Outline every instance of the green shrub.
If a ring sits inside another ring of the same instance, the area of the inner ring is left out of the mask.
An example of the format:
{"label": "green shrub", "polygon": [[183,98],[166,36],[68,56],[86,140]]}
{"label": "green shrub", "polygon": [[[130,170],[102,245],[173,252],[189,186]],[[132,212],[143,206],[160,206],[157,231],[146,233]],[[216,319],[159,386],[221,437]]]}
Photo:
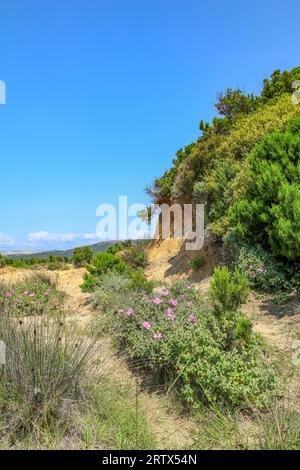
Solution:
{"label": "green shrub", "polygon": [[81,267],[88,263],[90,263],[92,259],[93,255],[93,251],[87,246],[83,246],[85,247],[78,247],[74,249],[71,261],[76,267]]}
{"label": "green shrub", "polygon": [[245,245],[240,245],[236,251],[235,258],[235,263],[243,274],[247,277],[250,287],[266,292],[276,292],[290,289],[291,286],[286,276],[285,267],[284,263],[277,260],[268,252],[258,245],[253,246]]}
{"label": "green shrub", "polygon": [[[217,403],[233,407],[248,407],[250,402],[261,408],[267,405],[274,394],[276,381],[273,371],[263,361],[262,350],[251,331],[251,325],[243,315],[235,313],[223,321],[217,320],[213,310],[207,307],[200,301],[197,291],[191,286],[181,282],[174,286],[151,295],[137,292],[130,296],[126,296],[126,301],[112,314],[110,327],[119,341],[120,348],[124,348],[129,359],[139,362],[150,375],[154,383],[163,384],[168,390],[173,389],[181,402],[193,408],[198,408],[201,403]],[[101,312],[97,317],[101,318]]]}
{"label": "green shrub", "polygon": [[87,268],[88,272],[95,276],[100,276],[104,274],[110,270],[116,271],[120,273],[125,272],[126,266],[123,260],[117,256],[106,252],[102,252],[97,254],[92,260],[91,264]]}
{"label": "green shrub", "polygon": [[116,242],[116,243],[108,247],[105,251],[107,253],[113,254],[114,255],[119,252],[123,250],[123,244],[120,242]]}
{"label": "green shrub", "polygon": [[247,281],[244,275],[236,269],[232,275],[229,271],[227,267],[221,267],[215,269],[213,278],[211,284],[210,295],[215,313],[219,317],[228,312],[236,311],[246,300],[249,294],[249,290]]}
{"label": "green shrub", "polygon": [[155,282],[147,279],[141,269],[138,270],[134,271],[132,271],[129,275],[129,280],[126,286],[128,289],[144,291],[149,293],[153,291],[155,284]]}
{"label": "green shrub", "polygon": [[200,269],[205,265],[206,261],[204,256],[202,255],[198,255],[189,260],[189,265],[192,269],[196,271]]}
{"label": "green shrub", "polygon": [[97,313],[94,316],[92,324],[93,333],[99,335],[100,334],[111,332],[111,327],[114,315],[127,304],[128,298],[132,298],[142,292],[151,293],[154,287],[154,282],[147,280],[141,271],[134,271],[129,274],[120,273],[112,271],[110,271],[103,275],[99,279],[94,289],[92,297],[92,304]]}
{"label": "green shrub", "polygon": [[131,247],[127,249],[124,255],[124,259],[127,264],[133,269],[143,268],[144,269],[148,264],[148,255],[146,249],[148,242],[149,241],[143,242],[145,241],[139,241],[134,243],[133,243]]}
{"label": "green shrub", "polygon": [[267,246],[275,256],[281,256],[291,261],[300,259],[300,227],[299,223],[300,211],[300,181],[299,166],[300,144],[300,118],[295,118],[285,132],[275,132],[267,136],[253,150],[248,157],[249,173],[249,179],[245,197],[234,204],[230,211],[230,223],[237,234],[245,241],[257,243]]}
{"label": "green shrub", "polygon": [[80,288],[85,292],[92,292],[95,287],[101,276],[109,271],[114,271],[120,273],[126,272],[126,265],[124,261],[119,257],[110,253],[105,252],[101,252],[92,258],[91,264],[87,266],[87,272],[83,277],[84,282]]}

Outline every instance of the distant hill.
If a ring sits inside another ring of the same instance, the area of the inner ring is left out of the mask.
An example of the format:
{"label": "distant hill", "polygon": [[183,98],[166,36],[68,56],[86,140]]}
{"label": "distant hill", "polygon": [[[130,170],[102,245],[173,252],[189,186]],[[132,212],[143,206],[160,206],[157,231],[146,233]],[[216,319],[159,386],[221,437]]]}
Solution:
{"label": "distant hill", "polygon": [[[67,250],[54,250],[41,252],[33,251],[7,251],[1,252],[2,255],[8,257],[6,258],[19,259],[21,258],[26,259],[35,257],[42,258],[47,258],[51,255],[58,256],[66,256],[71,259],[74,249],[69,249]],[[107,248],[115,243],[115,241],[108,241],[104,242],[100,242],[89,246],[93,250],[94,255],[98,253],[106,250]]]}

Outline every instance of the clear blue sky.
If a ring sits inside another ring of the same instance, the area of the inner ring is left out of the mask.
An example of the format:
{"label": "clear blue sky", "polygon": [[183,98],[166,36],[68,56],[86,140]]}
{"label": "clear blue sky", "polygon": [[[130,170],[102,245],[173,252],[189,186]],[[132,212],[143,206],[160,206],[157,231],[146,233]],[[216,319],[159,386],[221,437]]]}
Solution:
{"label": "clear blue sky", "polygon": [[127,194],[130,202],[148,202],[143,188],[168,168],[176,150],[197,138],[199,119],[209,120],[214,114],[215,95],[227,87],[240,87],[246,91],[260,92],[263,77],[268,77],[275,68],[286,69],[299,65],[299,28],[300,0],[235,0],[84,0],[2,0],[0,8],[1,21],[0,40],[0,78],[7,84],[7,104],[0,106],[0,146],[1,168],[0,197],[0,249],[67,247],[78,243],[84,233],[94,233],[97,222],[96,207],[103,202],[116,203],[119,194]]}

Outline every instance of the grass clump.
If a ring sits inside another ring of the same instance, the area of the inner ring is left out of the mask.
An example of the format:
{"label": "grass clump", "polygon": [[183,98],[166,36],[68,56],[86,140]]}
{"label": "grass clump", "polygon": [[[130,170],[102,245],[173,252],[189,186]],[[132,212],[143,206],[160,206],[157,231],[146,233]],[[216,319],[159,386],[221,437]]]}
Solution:
{"label": "grass clump", "polygon": [[140,449],[142,450],[158,448],[156,439],[150,429],[145,415],[138,403],[138,397],[135,390],[126,383],[118,383],[106,374],[91,386],[90,400],[80,418],[79,423],[81,438],[81,444],[83,448],[92,449],[98,448],[105,449],[123,450]]}
{"label": "grass clump", "polygon": [[72,330],[71,326],[58,318],[35,317],[22,320],[10,315],[10,311],[2,307],[0,318],[0,337],[6,348],[6,363],[0,367],[1,383],[0,395],[1,399],[1,424],[0,436],[13,443],[17,439],[36,438],[43,429],[55,427],[59,421],[62,428],[66,426],[71,415],[71,411],[74,405],[85,398],[84,386],[88,364],[93,354],[94,341],[84,336],[78,338]]}

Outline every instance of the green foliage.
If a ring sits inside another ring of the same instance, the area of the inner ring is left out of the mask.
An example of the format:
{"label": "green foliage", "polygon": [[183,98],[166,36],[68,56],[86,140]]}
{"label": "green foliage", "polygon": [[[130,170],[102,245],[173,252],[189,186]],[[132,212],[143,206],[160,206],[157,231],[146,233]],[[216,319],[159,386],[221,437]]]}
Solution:
{"label": "green foliage", "polygon": [[93,255],[93,251],[88,246],[84,246],[82,247],[78,247],[74,249],[71,261],[76,267],[81,267],[88,263],[90,263],[92,259]]}
{"label": "green foliage", "polygon": [[47,258],[31,257],[33,258],[9,258],[0,254],[0,269],[7,266],[19,269],[43,268],[51,270],[56,270],[67,269],[69,260],[66,256],[59,256],[51,255]]}
{"label": "green foliage", "polygon": [[[276,380],[273,371],[264,363],[261,349],[251,331],[251,325],[247,319],[237,312],[231,313],[230,317],[221,321],[217,320],[214,311],[203,304],[199,298],[196,290],[183,282],[149,295],[144,292],[136,292],[125,296],[127,300],[117,303],[116,308],[110,307],[110,329],[119,340],[120,347],[124,347],[129,358],[142,364],[155,383],[163,384],[169,391],[172,389],[181,402],[194,409],[199,407],[204,403],[216,403],[233,407],[247,407],[250,402],[262,408],[268,404],[275,391]],[[104,322],[101,310],[94,321]]]}
{"label": "green foliage", "polygon": [[125,251],[124,256],[124,260],[131,268],[135,269],[142,268],[144,269],[148,264],[148,256],[146,248],[150,241],[146,240],[144,241],[140,241],[133,243],[131,247]]}
{"label": "green foliage", "polygon": [[202,255],[198,255],[196,256],[195,256],[189,260],[189,265],[192,269],[196,271],[200,269],[205,265],[206,261],[204,256]]}
{"label": "green foliage", "polygon": [[245,95],[240,89],[233,90],[228,88],[225,94],[221,93],[218,96],[218,101],[215,106],[218,112],[229,119],[232,120],[241,114],[249,114],[257,108],[257,104],[260,99],[252,94]]}
{"label": "green foliage", "polygon": [[100,277],[93,291],[92,299],[93,307],[99,314],[95,315],[92,325],[93,333],[102,335],[104,333],[111,332],[111,327],[114,315],[127,303],[129,298],[132,298],[142,292],[150,294],[153,290],[155,283],[146,279],[142,271],[140,270],[127,273],[127,274],[110,271]]}
{"label": "green foliage", "polygon": [[300,208],[300,179],[299,166],[300,144],[300,118],[295,118],[285,132],[275,132],[265,137],[251,152],[248,159],[249,171],[249,178],[244,199],[235,203],[230,211],[230,222],[236,233],[244,240],[267,245],[272,251],[275,256],[281,256],[291,260],[296,260],[300,258],[300,228],[299,224]]}
{"label": "green foliage", "polygon": [[[214,205],[211,216],[213,224],[217,223],[216,229],[218,234],[224,234],[227,228],[226,219],[224,219],[225,226],[222,230],[222,222],[216,223],[220,213],[223,208],[227,211],[233,200],[238,199],[242,187],[231,182],[225,194],[225,198],[220,196],[222,189],[219,185],[218,173],[221,171],[224,161],[228,161],[228,182],[235,179],[243,169],[242,163],[252,149],[265,135],[274,130],[281,129],[291,117],[299,113],[298,108],[291,101],[292,82],[299,78],[299,66],[290,72],[274,73],[269,81],[265,79],[263,92],[261,97],[257,97],[252,94],[243,94],[240,89],[235,90],[229,89],[223,94],[219,94],[216,106],[217,111],[225,117],[214,117],[211,125],[202,121],[200,123],[201,136],[183,151],[179,151],[171,169],[155,181],[153,188],[147,190],[157,204],[177,200],[190,202],[194,197],[198,198],[199,184],[202,192],[205,197],[205,201]],[[229,168],[230,164],[234,166],[237,160],[238,164],[232,173]],[[227,184],[222,177],[220,183],[226,190]],[[220,162],[217,173],[214,166],[219,162]],[[222,205],[221,199],[225,199]],[[222,207],[218,207],[219,202]],[[224,210],[222,216],[225,217]]]}
{"label": "green foliage", "polygon": [[86,272],[83,276],[83,282],[81,286],[80,287],[83,293],[92,293],[95,288],[97,284],[97,278],[93,275],[90,274]]}
{"label": "green foliage", "polygon": [[109,253],[114,255],[119,252],[123,250],[124,248],[124,247],[123,243],[119,242],[116,242],[116,243],[112,245],[105,250],[106,253]]}
{"label": "green foliage", "polygon": [[1,434],[5,433],[6,438],[14,442],[17,437],[34,436],[42,432],[42,427],[48,427],[54,422],[64,422],[64,427],[68,426],[68,421],[72,408],[71,404],[83,398],[82,387],[86,373],[88,363],[93,351],[94,341],[84,336],[78,338],[73,334],[70,323],[66,324],[60,319],[51,319],[44,317],[35,317],[29,322],[21,321],[10,315],[10,306],[1,309],[0,320],[0,336],[6,347],[6,366],[0,368],[1,424]]}
{"label": "green foliage", "polygon": [[139,391],[132,388],[130,382],[124,384],[124,376],[121,384],[119,380],[112,380],[112,374],[107,374],[94,381],[90,388],[90,403],[81,411],[79,431],[82,436],[81,448],[88,449],[138,450],[156,449],[158,445],[156,439],[151,430],[145,413],[142,408],[138,406],[139,395]]}
{"label": "green foliage", "polygon": [[289,71],[284,71],[282,72],[278,69],[273,72],[270,79],[266,79],[263,81],[264,85],[263,89],[261,94],[263,99],[271,99],[284,93],[292,94],[293,90],[292,86],[293,82],[300,79],[300,67],[296,67]]}
{"label": "green foliage", "polygon": [[115,271],[119,273],[122,273],[126,271],[126,265],[124,261],[119,257],[113,254],[109,253],[105,251],[98,254],[92,258],[91,263],[87,267],[87,273],[83,276],[84,281],[81,287],[84,292],[91,292],[95,287],[98,281],[101,276],[109,271]]}
{"label": "green foliage", "polygon": [[285,266],[282,262],[277,260],[268,252],[258,245],[251,246],[247,245],[242,245],[237,248],[235,256],[235,263],[247,279],[250,286],[251,287],[264,292],[275,292],[287,290],[291,287],[286,271]]}
{"label": "green foliage", "polygon": [[182,148],[177,152],[176,157],[173,161],[173,165],[171,169],[165,172],[163,176],[155,180],[153,187],[147,187],[146,191],[154,200],[157,204],[161,204],[169,201],[171,196],[171,192],[177,175],[182,164],[191,154],[196,144],[192,142],[190,145],[186,146],[184,150]]}
{"label": "green foliage", "polygon": [[141,269],[138,269],[129,273],[129,280],[126,287],[129,289],[133,290],[144,291],[149,293],[152,292],[155,286],[155,282],[147,279]]}
{"label": "green foliage", "polygon": [[62,311],[65,295],[61,292],[57,290],[55,284],[45,276],[39,273],[35,274],[35,275],[28,277],[21,281],[11,285],[0,283],[0,305],[2,305],[10,311],[10,315],[19,317],[22,316],[33,316],[58,313]]}
{"label": "green foliage", "polygon": [[249,294],[249,290],[247,281],[244,275],[239,270],[235,270],[232,275],[229,271],[227,267],[221,267],[215,269],[213,278],[211,284],[210,295],[215,313],[219,317],[223,315],[227,312],[235,311],[246,301]]}
{"label": "green foliage", "polygon": [[105,252],[99,253],[92,259],[91,265],[87,267],[88,272],[95,276],[100,276],[110,270],[113,270],[121,273],[125,271],[126,266],[123,260],[119,257],[115,255]]}

